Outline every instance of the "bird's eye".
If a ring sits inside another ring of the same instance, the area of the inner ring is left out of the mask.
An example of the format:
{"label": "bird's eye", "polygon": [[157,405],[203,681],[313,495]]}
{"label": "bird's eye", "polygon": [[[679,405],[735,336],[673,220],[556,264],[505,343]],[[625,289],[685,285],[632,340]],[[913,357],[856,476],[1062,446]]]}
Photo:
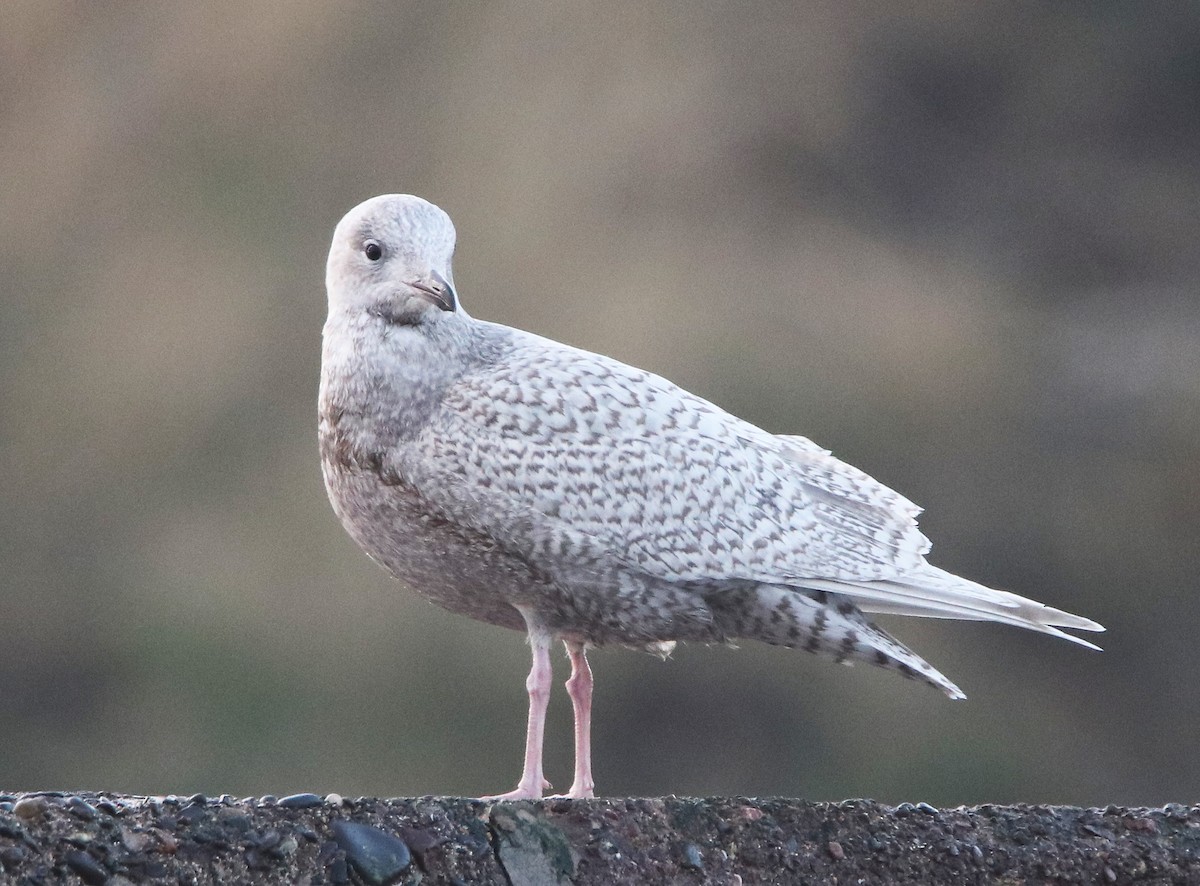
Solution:
{"label": "bird's eye", "polygon": [[376,240],[366,240],[363,246],[363,251],[368,260],[375,262],[381,259],[383,252],[381,245]]}

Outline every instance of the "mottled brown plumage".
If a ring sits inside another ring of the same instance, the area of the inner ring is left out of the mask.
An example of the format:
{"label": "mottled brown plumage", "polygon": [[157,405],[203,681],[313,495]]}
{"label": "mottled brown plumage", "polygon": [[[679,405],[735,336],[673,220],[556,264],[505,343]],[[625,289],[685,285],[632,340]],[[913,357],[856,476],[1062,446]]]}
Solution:
{"label": "mottled brown plumage", "polygon": [[525,768],[514,797],[542,796],[541,735],[550,678],[549,646],[564,641],[572,662],[571,694],[576,714],[576,779],[569,796],[592,795],[589,738],[591,683],[585,647],[613,642],[662,651],[678,640],[719,641],[746,638],[888,667],[962,698],[956,685],[868,620],[863,612],[998,621],[1089,644],[1059,629],[1102,630],[1095,622],[954,576],[925,562],[929,544],[916,527],[916,505],[802,437],[772,435],[650,373],[521,331],[473,319],[461,308],[452,284],[453,225],[441,209],[412,196],[388,194],[352,209],[335,231],[328,264],[329,317],[325,327],[320,405],[320,442],[325,481],[335,510],[354,540],[396,577],[448,610],[528,633],[534,654]]}

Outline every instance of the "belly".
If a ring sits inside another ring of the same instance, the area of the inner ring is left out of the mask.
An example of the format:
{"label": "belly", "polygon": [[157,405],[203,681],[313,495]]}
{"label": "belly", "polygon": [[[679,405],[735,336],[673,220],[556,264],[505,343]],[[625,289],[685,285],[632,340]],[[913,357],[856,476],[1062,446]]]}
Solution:
{"label": "belly", "polygon": [[534,613],[541,625],[557,637],[597,645],[612,643],[655,648],[674,640],[713,642],[724,638],[700,592],[626,569],[615,562],[560,563],[536,569],[485,535],[432,515],[414,490],[391,476],[385,483],[374,470],[342,465],[324,461],[325,484],[333,507],[353,540],[396,578],[442,608],[485,622],[522,631],[527,627],[517,607]]}

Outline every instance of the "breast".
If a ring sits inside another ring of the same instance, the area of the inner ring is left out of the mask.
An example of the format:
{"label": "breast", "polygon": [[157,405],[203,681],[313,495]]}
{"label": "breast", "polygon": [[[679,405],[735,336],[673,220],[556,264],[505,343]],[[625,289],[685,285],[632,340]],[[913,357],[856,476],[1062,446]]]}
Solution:
{"label": "breast", "polygon": [[383,477],[369,465],[348,467],[323,457],[323,474],[330,501],[343,526],[364,551],[396,578],[442,608],[485,622],[524,631],[525,623],[514,606],[536,598],[543,582],[524,563],[499,549],[493,541],[442,520],[426,511],[419,495],[397,478]]}

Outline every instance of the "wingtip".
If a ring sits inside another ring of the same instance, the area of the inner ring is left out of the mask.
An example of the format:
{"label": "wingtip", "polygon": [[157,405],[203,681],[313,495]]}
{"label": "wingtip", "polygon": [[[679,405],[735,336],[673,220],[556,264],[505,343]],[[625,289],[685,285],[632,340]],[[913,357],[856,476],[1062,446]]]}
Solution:
{"label": "wingtip", "polygon": [[1045,607],[1050,618],[1044,619],[1045,623],[1056,627],[1093,632],[1105,632],[1105,627],[1094,620],[1050,607]]}
{"label": "wingtip", "polygon": [[[1097,645],[1087,640],[1065,632],[1054,627],[1046,626],[1044,632],[1056,637],[1069,641],[1075,644],[1096,652],[1101,652],[1104,650]],[[1097,626],[1100,631],[1104,631],[1102,627]]]}

